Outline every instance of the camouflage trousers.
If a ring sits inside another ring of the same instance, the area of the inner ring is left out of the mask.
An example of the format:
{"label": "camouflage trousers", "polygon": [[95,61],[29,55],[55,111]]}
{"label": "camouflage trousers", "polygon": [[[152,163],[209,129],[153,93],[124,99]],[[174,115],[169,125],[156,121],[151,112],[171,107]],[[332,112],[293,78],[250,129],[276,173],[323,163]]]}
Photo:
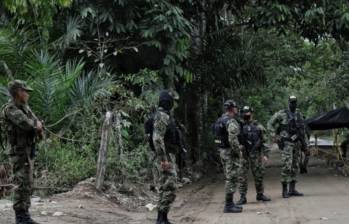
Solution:
{"label": "camouflage trousers", "polygon": [[11,157],[11,161],[13,170],[13,180],[14,184],[18,186],[14,191],[13,205],[13,209],[17,211],[28,211],[31,205],[31,198],[33,191],[33,166],[34,162],[25,154],[23,155],[16,155]]}
{"label": "camouflage trousers", "polygon": [[282,163],[281,174],[281,182],[285,182],[287,183],[298,180],[297,179],[297,175],[299,168],[300,155],[301,151],[301,146],[300,144],[286,141],[285,143],[284,141],[284,146],[281,151],[281,159]]}
{"label": "camouflage trousers", "polygon": [[225,177],[225,190],[226,194],[228,194],[235,193],[238,183],[239,174],[240,162],[240,154],[236,153],[233,153],[231,149],[222,149],[221,147],[220,151],[220,155],[223,166]]}
{"label": "camouflage trousers", "polygon": [[310,157],[311,154],[309,149],[308,148],[304,150],[302,150],[300,151],[299,166],[301,168],[307,168],[308,166],[309,161]]}
{"label": "camouflage trousers", "polygon": [[261,153],[256,153],[252,155],[244,155],[242,159],[241,160],[241,164],[240,175],[239,180],[240,184],[239,188],[240,194],[246,194],[248,190],[248,172],[250,167],[254,178],[256,193],[264,193],[264,188],[263,181],[265,170],[265,166],[264,166]]}
{"label": "camouflage trousers", "polygon": [[158,186],[159,185],[160,175],[160,164],[153,161],[157,161],[157,157],[155,153],[156,152],[151,151],[149,154],[150,159],[149,164],[149,169],[151,170],[151,174],[154,186]]}
{"label": "camouflage trousers", "polygon": [[166,171],[160,168],[160,174],[159,185],[160,183],[159,193],[158,210],[162,212],[169,212],[171,205],[175,200],[176,196],[177,182],[177,172],[176,163],[174,155],[170,154],[171,162],[172,166],[170,170],[166,170]]}

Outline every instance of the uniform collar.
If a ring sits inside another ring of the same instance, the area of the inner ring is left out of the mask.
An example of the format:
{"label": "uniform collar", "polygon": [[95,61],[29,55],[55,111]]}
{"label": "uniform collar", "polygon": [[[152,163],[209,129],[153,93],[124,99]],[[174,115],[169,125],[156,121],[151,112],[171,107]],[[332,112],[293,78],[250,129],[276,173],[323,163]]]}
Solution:
{"label": "uniform collar", "polygon": [[26,103],[22,103],[18,102],[13,99],[12,100],[11,98],[10,103],[23,110],[26,112],[28,112],[28,104]]}
{"label": "uniform collar", "polygon": [[170,115],[171,113],[171,111],[166,110],[162,107],[158,107],[158,110],[166,113]]}

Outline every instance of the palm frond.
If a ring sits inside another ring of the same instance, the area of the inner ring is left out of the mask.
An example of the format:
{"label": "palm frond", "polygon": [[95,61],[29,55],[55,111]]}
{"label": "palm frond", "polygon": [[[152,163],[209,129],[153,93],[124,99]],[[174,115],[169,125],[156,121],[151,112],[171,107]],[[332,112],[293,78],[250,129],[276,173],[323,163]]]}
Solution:
{"label": "palm frond", "polygon": [[7,102],[10,96],[10,95],[6,86],[0,85],[0,105],[2,105]]}
{"label": "palm frond", "polygon": [[81,75],[85,64],[81,61],[67,61],[64,66],[60,65],[60,60],[46,52],[40,51],[42,52],[33,52],[31,60],[26,61],[26,72],[31,79],[30,80],[31,85],[34,89],[33,96],[33,101],[34,109],[48,122],[55,122],[69,112],[69,107],[71,104],[71,99],[70,94],[71,90],[74,86],[76,81]]}
{"label": "palm frond", "polygon": [[65,49],[71,45],[71,44],[75,43],[82,34],[82,24],[81,20],[77,17],[69,17],[67,20],[66,25],[66,29],[64,34],[56,41],[55,45],[61,48],[61,49]]}
{"label": "palm frond", "polygon": [[60,61],[54,56],[50,55],[47,51],[41,51],[43,50],[39,51],[33,51],[32,54],[27,57],[25,61],[25,72],[33,79],[40,78],[38,77],[43,78],[47,76],[52,77],[50,76],[55,76],[61,73],[61,68],[59,64]]}
{"label": "palm frond", "polygon": [[76,82],[71,92],[72,102],[73,102],[75,107],[83,106],[87,108],[87,107],[91,106],[94,101],[98,98],[100,97],[104,98],[109,96],[112,94],[109,90],[113,82],[111,78],[102,79],[92,72],[90,72],[85,75],[79,78]]}
{"label": "palm frond", "polygon": [[17,53],[18,52],[16,48],[16,42],[15,38],[12,33],[8,30],[4,29],[0,29],[0,62],[2,62],[0,66],[0,72],[2,69],[6,73],[8,73],[5,68],[5,67],[10,71],[16,67],[17,67],[18,63],[18,59],[19,57]]}

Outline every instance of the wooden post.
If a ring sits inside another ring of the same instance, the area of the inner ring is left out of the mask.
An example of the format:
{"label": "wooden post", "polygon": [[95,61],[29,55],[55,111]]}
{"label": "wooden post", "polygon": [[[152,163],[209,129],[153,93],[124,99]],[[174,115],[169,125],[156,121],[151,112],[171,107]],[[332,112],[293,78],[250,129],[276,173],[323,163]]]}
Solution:
{"label": "wooden post", "polygon": [[99,151],[99,154],[97,164],[96,184],[96,188],[97,190],[101,190],[103,186],[105,173],[106,169],[107,154],[109,141],[109,137],[111,128],[112,120],[113,115],[112,112],[108,111],[102,127],[101,140]]}

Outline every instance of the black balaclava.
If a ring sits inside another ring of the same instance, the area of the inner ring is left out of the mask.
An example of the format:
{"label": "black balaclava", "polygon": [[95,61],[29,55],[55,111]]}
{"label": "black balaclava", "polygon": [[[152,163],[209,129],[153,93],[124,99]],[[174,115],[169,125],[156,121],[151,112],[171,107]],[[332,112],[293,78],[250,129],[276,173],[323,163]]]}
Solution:
{"label": "black balaclava", "polygon": [[290,96],[289,99],[289,109],[292,113],[296,112],[297,106],[297,98],[294,96]]}
{"label": "black balaclava", "polygon": [[174,104],[174,100],[173,98],[168,91],[164,90],[160,92],[159,101],[159,107],[161,107],[167,111],[170,111],[172,108]]}
{"label": "black balaclava", "polygon": [[250,113],[249,115],[247,114],[245,114],[244,113],[243,118],[245,121],[250,121],[251,117]]}
{"label": "black balaclava", "polygon": [[243,119],[246,121],[250,121],[252,114],[251,115],[252,111],[252,108],[248,106],[244,106],[242,110],[243,115]]}

